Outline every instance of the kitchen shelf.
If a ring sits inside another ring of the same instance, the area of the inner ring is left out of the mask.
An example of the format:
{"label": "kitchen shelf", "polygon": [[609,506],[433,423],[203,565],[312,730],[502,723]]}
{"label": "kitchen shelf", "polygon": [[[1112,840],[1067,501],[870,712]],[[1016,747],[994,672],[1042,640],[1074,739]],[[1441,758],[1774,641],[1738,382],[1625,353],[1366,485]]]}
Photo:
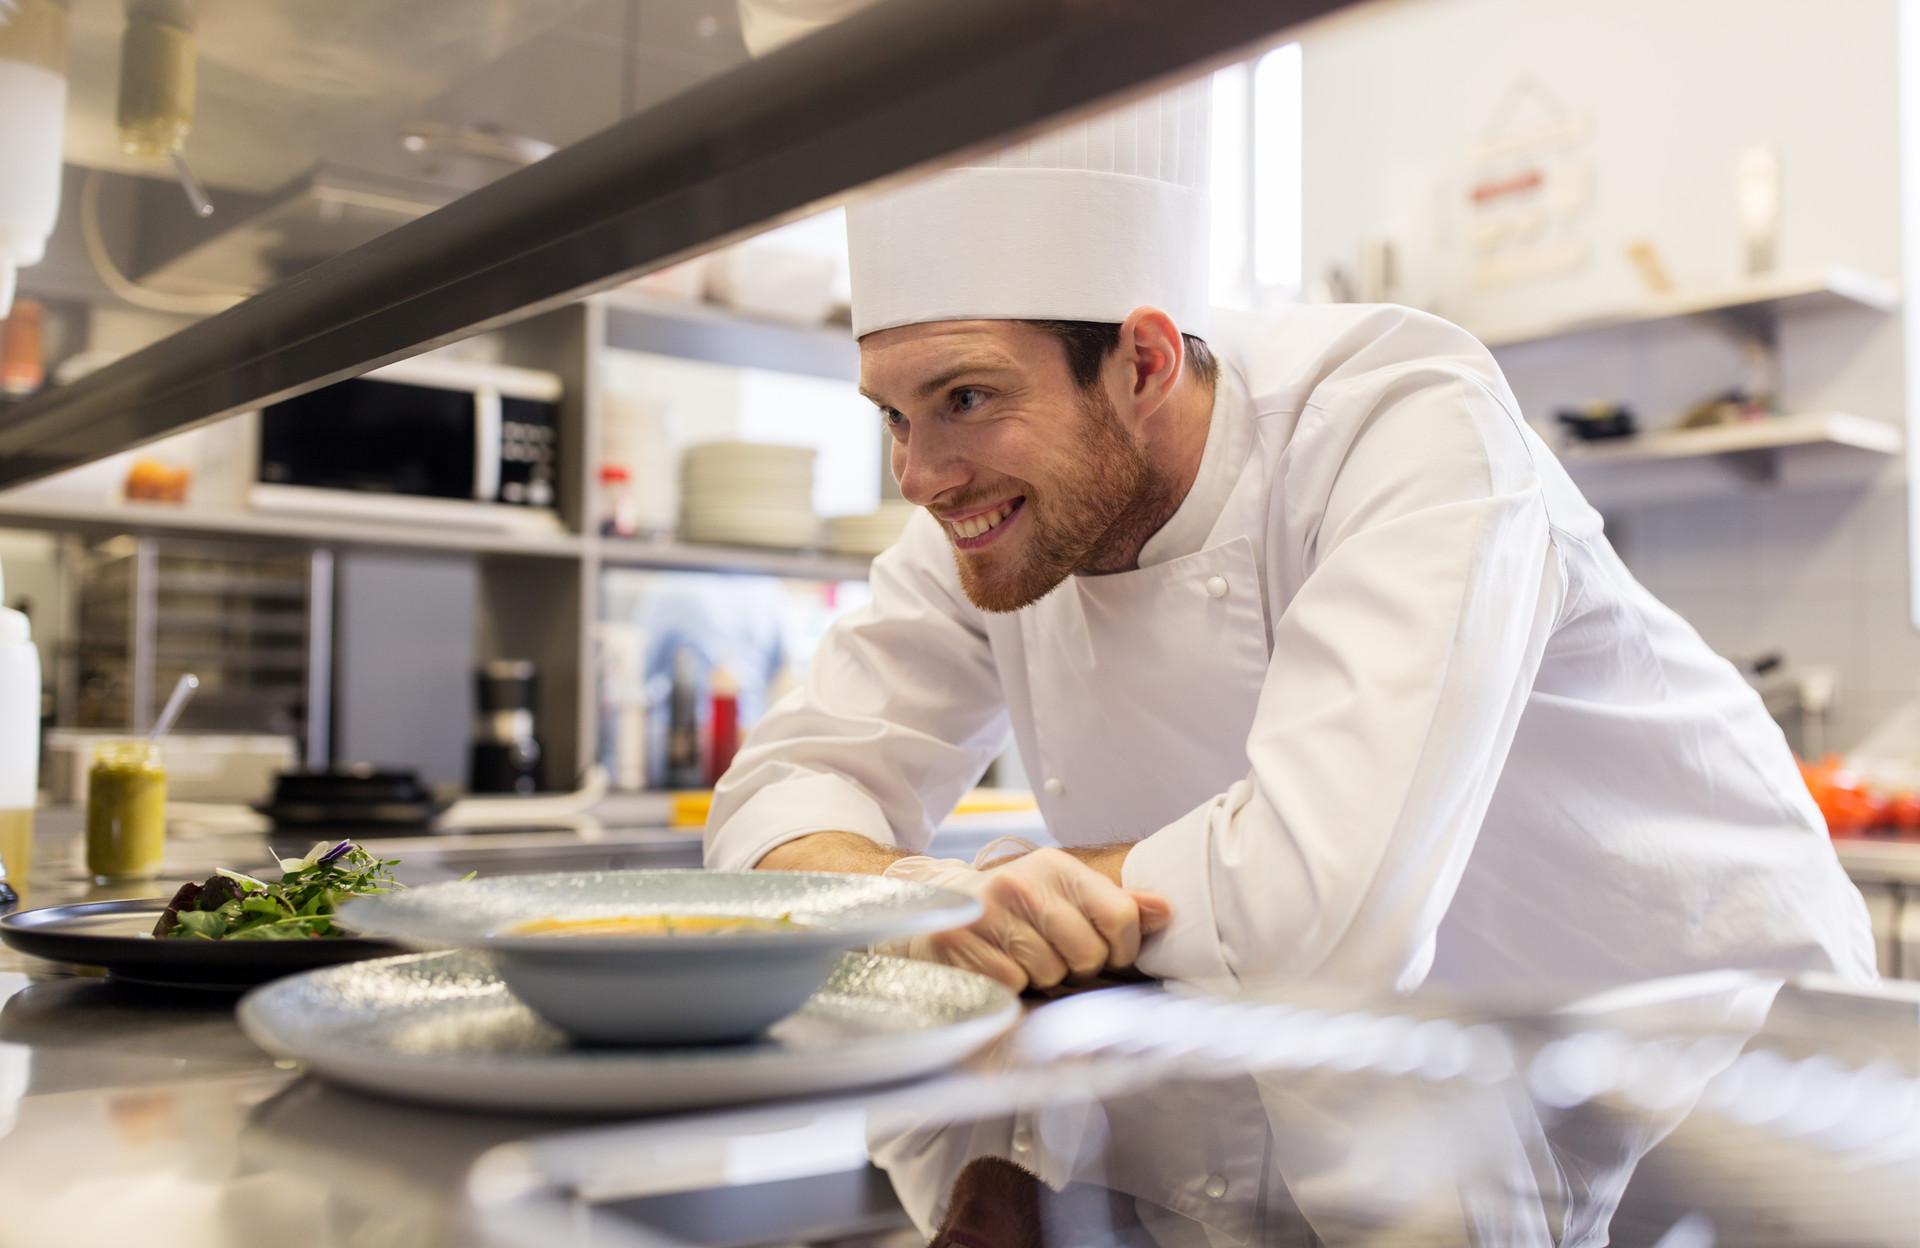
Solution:
{"label": "kitchen shelf", "polygon": [[[305,640],[309,625],[303,612],[274,611],[264,612],[246,611],[242,613],[185,611],[169,609],[167,622],[171,628],[184,632],[226,633],[245,632],[257,637]],[[124,590],[119,597],[119,611],[106,600],[99,600],[104,608],[91,612],[95,621],[109,628],[119,637],[124,637],[132,616],[125,609],[126,595]]]}
{"label": "kitchen shelf", "polygon": [[1648,433],[1615,441],[1575,444],[1562,449],[1561,458],[1571,469],[1577,465],[1651,462],[1707,456],[1813,448],[1843,449],[1881,455],[1895,455],[1903,445],[1901,430],[1891,424],[1844,413],[1823,414],[1782,417]]}
{"label": "kitchen shelf", "polygon": [[1858,883],[1889,883],[1920,885],[1920,840],[1836,836],[1833,840],[1834,849],[1849,876]]}
{"label": "kitchen shelf", "polygon": [[1657,502],[1758,485],[1834,485],[1876,470],[1904,447],[1903,433],[1897,426],[1843,412],[1780,417],[1699,428],[1661,430],[1614,442],[1564,445],[1558,452],[1565,467],[1596,506]]}
{"label": "kitchen shelf", "polygon": [[1809,273],[1771,275],[1734,286],[1694,293],[1652,297],[1636,302],[1601,308],[1530,324],[1480,327],[1475,334],[1489,348],[1500,349],[1598,331],[1708,314],[1730,314],[1745,318],[1765,318],[1787,313],[1853,308],[1878,312],[1894,311],[1900,302],[1899,288],[1892,282],[1840,266]]}
{"label": "kitchen shelf", "polygon": [[793,551],[680,542],[653,542],[637,540],[602,539],[597,547],[604,566],[615,567],[764,575],[833,581],[867,580],[871,559],[809,551]]}
{"label": "kitchen shelf", "polygon": [[794,325],[738,314],[718,306],[624,290],[596,297],[605,306],[606,346],[736,367],[746,367],[849,381],[858,375],[858,347],[848,327]]}
{"label": "kitchen shelf", "polygon": [[562,558],[579,556],[583,547],[578,536],[562,534],[530,534],[499,530],[438,529],[421,526],[407,528],[332,517],[306,517],[238,509],[198,509],[188,505],[128,503],[90,505],[0,494],[0,524],[91,533],[148,533],[288,541],[314,545],[348,545],[492,553]]}
{"label": "kitchen shelf", "polygon": [[[209,511],[171,505],[130,503],[89,506],[0,495],[0,525],[96,534],[149,533],[266,540],[314,545],[334,544],[579,559],[586,545],[578,536],[519,535],[507,532],[401,528],[329,518],[306,518],[242,511]],[[596,549],[603,565],[845,581],[867,579],[870,559],[828,553],[711,545],[673,541],[654,542],[596,539]],[[173,573],[161,579],[162,592],[240,592],[229,582],[198,587]],[[304,593],[304,585],[288,583],[287,593]]]}

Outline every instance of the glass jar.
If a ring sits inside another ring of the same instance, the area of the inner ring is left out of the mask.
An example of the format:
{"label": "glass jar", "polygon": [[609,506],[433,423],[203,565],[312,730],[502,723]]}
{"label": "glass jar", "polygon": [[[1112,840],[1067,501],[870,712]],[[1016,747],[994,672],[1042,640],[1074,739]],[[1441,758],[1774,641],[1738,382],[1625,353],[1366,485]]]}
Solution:
{"label": "glass jar", "polygon": [[196,86],[196,40],[184,10],[184,6],[154,4],[131,10],[123,37],[117,119],[122,151],[130,156],[159,160],[183,149],[193,121]]}
{"label": "glass jar", "polygon": [[166,788],[166,774],[158,747],[145,738],[103,740],[96,745],[89,777],[86,828],[86,867],[96,882],[148,879],[158,874],[164,847]]}

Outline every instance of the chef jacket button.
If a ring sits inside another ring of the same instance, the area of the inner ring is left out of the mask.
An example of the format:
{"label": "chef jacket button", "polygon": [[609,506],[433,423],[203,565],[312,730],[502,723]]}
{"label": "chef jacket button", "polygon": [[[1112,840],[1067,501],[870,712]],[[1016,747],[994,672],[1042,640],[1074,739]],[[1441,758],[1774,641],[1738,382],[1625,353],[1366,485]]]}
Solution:
{"label": "chef jacket button", "polygon": [[1057,777],[1047,777],[1043,783],[1043,790],[1049,797],[1061,797],[1065,791],[1064,781]]}
{"label": "chef jacket button", "polygon": [[1015,1152],[1024,1154],[1030,1151],[1032,1147],[1032,1135],[1026,1126],[1019,1126],[1012,1132],[1012,1147]]}
{"label": "chef jacket button", "polygon": [[1204,1184],[1203,1189],[1206,1196],[1212,1199],[1222,1199],[1228,1191],[1228,1183],[1224,1176],[1215,1174],[1207,1177]]}
{"label": "chef jacket button", "polygon": [[1229,593],[1229,584],[1224,577],[1216,575],[1208,578],[1205,584],[1206,591],[1210,597],[1217,599],[1223,598]]}

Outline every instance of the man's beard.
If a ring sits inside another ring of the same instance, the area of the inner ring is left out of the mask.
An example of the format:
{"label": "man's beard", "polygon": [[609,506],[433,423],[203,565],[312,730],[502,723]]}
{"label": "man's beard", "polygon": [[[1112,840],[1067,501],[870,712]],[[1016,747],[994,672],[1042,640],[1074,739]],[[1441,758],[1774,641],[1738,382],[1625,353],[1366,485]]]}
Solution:
{"label": "man's beard", "polygon": [[1171,515],[1167,494],[1153,474],[1145,454],[1122,425],[1109,397],[1097,388],[1084,393],[1078,405],[1080,443],[1075,454],[1078,471],[1060,477],[1042,500],[1030,497],[1022,508],[1032,529],[1018,558],[974,559],[957,550],[955,556],[963,591],[978,608],[995,613],[1014,612],[1044,597],[1072,574],[1122,571],[1131,566],[1141,546]]}

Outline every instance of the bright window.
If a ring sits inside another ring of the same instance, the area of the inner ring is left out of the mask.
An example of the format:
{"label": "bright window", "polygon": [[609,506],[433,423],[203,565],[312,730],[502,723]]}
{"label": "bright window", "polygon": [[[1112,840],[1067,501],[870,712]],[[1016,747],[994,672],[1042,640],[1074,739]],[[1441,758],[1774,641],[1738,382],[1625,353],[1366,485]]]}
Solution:
{"label": "bright window", "polygon": [[1302,58],[1300,44],[1290,44],[1267,53],[1254,64],[1251,111],[1253,279],[1257,291],[1267,299],[1296,296],[1302,287]]}
{"label": "bright window", "polygon": [[1216,72],[1213,79],[1212,162],[1213,231],[1212,294],[1217,306],[1251,309],[1297,297],[1302,285],[1301,160],[1301,47],[1292,43]]}

